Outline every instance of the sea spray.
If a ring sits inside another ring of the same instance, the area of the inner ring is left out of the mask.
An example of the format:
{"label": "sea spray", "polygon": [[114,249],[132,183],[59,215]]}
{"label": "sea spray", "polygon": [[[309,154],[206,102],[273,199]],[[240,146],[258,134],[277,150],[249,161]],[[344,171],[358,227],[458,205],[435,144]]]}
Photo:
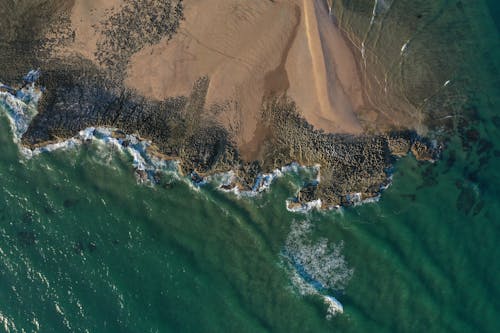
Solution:
{"label": "sea spray", "polygon": [[[0,82],[0,106],[6,111],[14,137],[14,142],[19,143],[23,135],[27,130],[32,120],[36,115],[38,102],[42,94],[42,90],[36,86],[34,81],[27,83],[21,88],[17,90]],[[33,77],[34,73],[30,76]]]}
{"label": "sea spray", "polygon": [[349,268],[345,259],[342,253],[343,249],[343,243],[330,244],[326,238],[321,238],[316,241],[312,241],[313,224],[307,220],[293,222],[282,253],[284,260],[290,271],[292,284],[299,294],[304,295],[315,295],[322,298],[327,307],[327,318],[331,318],[335,314],[343,312],[343,306],[336,298],[329,294],[332,292],[341,292],[346,286],[353,274],[353,269]]}
{"label": "sea spray", "polygon": [[101,127],[90,127],[81,131],[74,137],[64,141],[32,149],[23,148],[23,155],[28,158],[33,157],[41,153],[59,150],[73,149],[85,143],[93,142],[99,145],[107,147],[126,155],[130,158],[136,174],[138,181],[153,184],[158,182],[158,172],[176,172],[178,168],[177,162],[159,158],[148,152],[148,150],[152,145],[151,141],[142,139],[135,135],[124,134],[119,130],[115,128]]}
{"label": "sea spray", "polygon": [[32,70],[23,78],[24,84],[19,90],[0,83],[0,107],[6,111],[14,137],[14,142],[18,144],[22,156],[28,159],[45,152],[72,149],[84,143],[92,141],[116,148],[121,152],[126,154],[132,158],[132,162],[138,178],[142,182],[146,181],[151,183],[156,181],[156,176],[159,171],[172,171],[177,169],[177,162],[169,161],[156,157],[147,151],[152,145],[151,141],[142,139],[135,135],[125,134],[116,128],[100,127],[90,127],[83,130],[73,137],[64,141],[47,144],[43,146],[31,149],[21,145],[21,139],[28,129],[31,122],[37,114],[38,102],[42,96],[43,88],[36,87],[36,82],[40,75],[40,70]]}
{"label": "sea spray", "polygon": [[312,166],[303,166],[295,162],[276,169],[268,173],[262,173],[257,176],[251,190],[242,190],[237,186],[238,180],[236,175],[233,170],[226,173],[221,173],[207,177],[208,181],[216,184],[221,191],[234,193],[237,197],[253,197],[263,192],[267,191],[275,180],[287,174],[292,174],[299,175],[300,179],[309,178],[313,178],[312,182],[316,184],[319,183],[320,177],[320,165],[316,164]]}
{"label": "sea spray", "polygon": [[[142,139],[138,135],[126,134],[116,128],[108,127],[90,127],[86,128],[73,137],[63,141],[48,144],[32,149],[23,146],[20,142],[23,135],[27,130],[31,122],[37,113],[37,104],[42,94],[42,90],[36,87],[34,81],[17,91],[9,87],[9,91],[0,91],[0,105],[6,110],[6,114],[9,119],[14,136],[14,140],[18,145],[23,156],[29,159],[42,153],[62,150],[73,149],[82,144],[90,141],[110,147],[117,148],[118,151],[131,157],[136,174],[141,182],[156,183],[158,173],[168,171],[178,171],[178,161],[162,159],[153,155],[148,151],[153,145],[151,141]],[[274,180],[286,173],[297,173],[301,171],[314,172],[319,182],[319,164],[312,167],[304,167],[296,163],[292,163],[269,173],[259,174],[251,190],[247,191],[240,191],[235,185],[229,190],[239,196],[254,196],[269,189]],[[191,178],[196,189],[210,181],[220,184],[219,188],[223,190],[225,186],[235,182],[236,178],[234,172],[217,174],[204,178],[192,173]]]}
{"label": "sea spray", "polygon": [[[286,209],[291,212],[298,213],[307,213],[313,210],[320,210],[322,207],[322,203],[321,199],[313,200],[313,201],[297,203],[295,199],[287,199],[286,202]],[[336,206],[331,209],[337,208],[339,208]]]}
{"label": "sea spray", "polygon": [[[37,113],[38,102],[45,88],[36,86],[36,82],[40,75],[40,70],[31,70],[23,79],[23,85],[19,90],[0,83],[0,106],[5,110],[16,142],[23,157],[29,159],[42,153],[63,150],[73,149],[84,143],[93,142],[110,148],[126,155],[131,159],[138,181],[142,183],[154,184],[159,182],[159,174],[164,171],[178,175],[179,165],[178,161],[164,159],[150,153],[153,147],[153,142],[141,138],[137,135],[124,133],[117,128],[109,127],[89,127],[82,130],[75,136],[66,140],[49,144],[31,149],[22,145],[21,140]],[[202,177],[195,172],[190,173],[190,177],[178,177],[187,180],[192,189],[197,190],[208,182],[215,183],[220,190],[233,193],[238,197],[253,197],[268,190],[276,179],[281,177],[285,174],[296,174],[303,178],[315,178],[308,183],[318,186],[320,179],[320,165],[304,166],[294,162],[279,168],[275,169],[268,173],[258,174],[251,190],[243,189],[238,185],[238,178],[233,171]],[[320,199],[299,203],[293,198],[285,201],[286,210],[297,213],[307,213],[312,210],[324,208]],[[356,200],[355,205],[366,201]],[[336,210],[340,207],[329,207]]]}

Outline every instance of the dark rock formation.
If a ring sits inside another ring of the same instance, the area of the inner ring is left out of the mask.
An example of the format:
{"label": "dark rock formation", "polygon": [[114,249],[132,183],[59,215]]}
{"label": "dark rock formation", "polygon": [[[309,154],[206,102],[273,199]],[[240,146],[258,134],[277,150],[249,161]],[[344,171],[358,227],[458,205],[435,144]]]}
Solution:
{"label": "dark rock formation", "polygon": [[[112,16],[103,25],[103,38],[98,44],[97,59],[100,66],[79,57],[52,58],[43,51],[48,46],[62,41],[44,39],[44,30],[55,27],[50,23],[58,19],[62,28],[67,22],[67,5],[62,6],[56,1],[38,1],[30,7],[26,1],[16,2],[5,0],[17,21],[0,21],[3,32],[0,36],[0,74],[3,82],[10,84],[33,68],[42,68],[43,74],[38,83],[46,89],[39,106],[39,112],[22,138],[22,144],[33,147],[72,137],[85,128],[93,126],[106,126],[118,128],[127,133],[136,134],[153,142],[158,153],[165,157],[179,160],[181,170],[185,175],[192,174],[197,180],[211,174],[233,170],[238,178],[234,186],[251,191],[259,174],[295,162],[305,165],[321,164],[321,183],[307,186],[299,193],[298,202],[305,202],[320,198],[324,206],[352,204],[352,193],[361,193],[362,199],[376,196],[388,181],[388,172],[396,156],[402,156],[411,151],[417,158],[428,160],[435,158],[437,149],[411,131],[356,136],[324,133],[315,129],[300,116],[293,102],[285,96],[275,97],[263,102],[261,126],[269,127],[264,142],[263,157],[256,161],[242,161],[230,131],[214,120],[213,111],[204,104],[210,77],[202,77],[195,83],[190,96],[173,96],[160,102],[147,99],[124,86],[122,76],[131,55],[143,47],[175,34],[183,15],[182,1],[127,0],[122,10]],[[66,31],[61,40],[71,39],[71,31]],[[8,17],[7,13],[0,12],[0,18]]]}

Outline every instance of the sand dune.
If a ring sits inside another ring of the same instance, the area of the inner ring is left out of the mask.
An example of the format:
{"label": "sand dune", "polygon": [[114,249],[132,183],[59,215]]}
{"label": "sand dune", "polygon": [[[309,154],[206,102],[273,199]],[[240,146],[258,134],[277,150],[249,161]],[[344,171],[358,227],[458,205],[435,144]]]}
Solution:
{"label": "sand dune", "polygon": [[[360,133],[362,129],[355,115],[356,110],[363,107],[361,85],[353,55],[329,16],[327,3],[322,0],[184,0],[185,18],[176,34],[170,41],[166,38],[155,44],[146,46],[132,56],[128,62],[125,84],[147,97],[159,100],[178,95],[188,95],[195,81],[202,76],[209,76],[210,82],[206,104],[207,110],[217,109],[216,113],[207,112],[207,116],[215,117],[232,131],[244,157],[248,159],[259,158],[259,146],[265,138],[265,133],[259,127],[259,116],[263,101],[267,97],[286,94],[296,102],[301,113],[314,127],[337,133]],[[105,16],[119,9],[124,0],[76,0],[72,11],[71,20],[75,33],[75,42],[65,48],[65,52],[76,52],[93,61],[100,36],[99,25]]]}

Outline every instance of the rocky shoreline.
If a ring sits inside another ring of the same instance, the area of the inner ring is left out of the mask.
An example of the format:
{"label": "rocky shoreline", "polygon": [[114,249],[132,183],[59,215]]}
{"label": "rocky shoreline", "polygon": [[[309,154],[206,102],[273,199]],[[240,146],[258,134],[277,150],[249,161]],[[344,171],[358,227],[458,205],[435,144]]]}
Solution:
{"label": "rocky shoreline", "polygon": [[[70,139],[86,128],[99,127],[117,128],[123,132],[152,142],[151,152],[165,160],[170,159],[178,161],[180,173],[192,176],[195,182],[213,175],[230,172],[234,174],[233,183],[225,185],[226,189],[234,188],[240,191],[251,191],[260,177],[284,166],[297,163],[303,166],[321,165],[321,182],[312,184],[305,184],[292,205],[299,206],[321,201],[321,208],[352,205],[359,201],[377,197],[390,182],[390,171],[396,158],[411,153],[418,159],[432,161],[440,154],[441,145],[421,137],[413,129],[378,132],[371,134],[356,135],[325,133],[314,128],[303,118],[294,102],[285,94],[277,94],[266,97],[263,101],[258,124],[263,128],[259,158],[252,160],[244,160],[235,139],[235,133],[217,121],[218,106],[206,105],[206,98],[210,83],[210,76],[201,77],[194,83],[191,93],[185,96],[173,96],[161,101],[149,99],[123,84],[123,72],[131,55],[144,45],[175,34],[183,17],[182,1],[173,1],[159,7],[155,1],[147,1],[146,8],[139,8],[136,0],[128,0],[123,14],[111,16],[110,24],[104,26],[105,38],[98,46],[97,58],[100,64],[76,55],[54,57],[45,52],[48,45],[58,44],[53,40],[47,41],[43,23],[39,25],[40,31],[33,29],[31,35],[23,34],[21,40],[17,36],[0,40],[0,47],[18,54],[17,58],[3,58],[0,62],[0,78],[14,90],[21,88],[13,78],[15,72],[22,76],[18,69],[25,66],[25,72],[34,68],[43,69],[37,84],[43,87],[44,92],[38,105],[38,113],[22,136],[21,143],[26,147],[33,149]],[[47,19],[45,30],[66,24],[64,12],[56,12]],[[143,25],[145,20],[152,24],[147,41],[136,37],[134,27]],[[132,20],[132,25],[124,24],[134,17],[134,9],[146,14]],[[18,14],[36,16],[40,13],[26,12]],[[59,42],[64,43],[71,37],[70,33]],[[158,18],[153,9],[161,10]],[[17,27],[5,27],[15,32]],[[117,21],[119,29],[111,23]],[[5,85],[3,90],[12,93]],[[167,21],[158,19],[166,16]]]}
{"label": "rocky shoreline", "polygon": [[[22,135],[20,143],[33,151],[43,151],[49,144],[53,145],[75,137],[82,137],[81,132],[95,127],[116,128],[108,134],[126,148],[132,139],[141,142],[150,141],[144,152],[160,161],[177,160],[180,174],[190,176],[194,183],[201,183],[207,178],[218,174],[232,172],[231,181],[221,186],[225,191],[256,192],[262,185],[264,175],[272,173],[294,163],[303,166],[321,166],[321,180],[305,184],[293,201],[288,204],[290,209],[309,206],[315,201],[314,207],[328,208],[352,205],[378,196],[390,183],[390,170],[396,158],[412,153],[417,159],[431,161],[437,158],[441,148],[436,143],[420,137],[414,131],[392,132],[387,134],[355,136],[351,135],[329,134],[316,130],[301,117],[293,102],[284,97],[272,99],[263,107],[261,125],[270,128],[262,159],[248,162],[241,159],[229,132],[215,122],[203,119],[202,109],[208,78],[202,78],[194,85],[192,95],[163,103],[156,103],[142,99],[131,92],[116,96],[102,88],[91,87],[99,80],[91,76],[91,83],[82,76],[75,85],[61,85],[59,79],[57,88],[45,88],[39,103],[39,111]],[[4,85],[6,93],[19,97],[20,90]],[[144,179],[148,176],[144,169],[137,169]],[[152,169],[154,180],[162,176]],[[160,117],[156,122],[144,121],[153,117]],[[32,83],[25,80],[22,87]]]}

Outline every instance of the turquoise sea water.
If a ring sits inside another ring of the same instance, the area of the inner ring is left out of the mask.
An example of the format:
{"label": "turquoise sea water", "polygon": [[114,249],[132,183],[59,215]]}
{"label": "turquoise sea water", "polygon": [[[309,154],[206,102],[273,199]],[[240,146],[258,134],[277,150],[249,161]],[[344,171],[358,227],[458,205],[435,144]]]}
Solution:
{"label": "turquoise sea water", "polygon": [[[498,78],[490,78],[479,56],[477,66],[485,72],[485,88],[477,93],[476,116],[471,125],[480,133],[462,141],[456,134],[451,139],[442,159],[435,164],[421,163],[410,157],[397,161],[393,184],[378,202],[334,212],[300,214],[287,212],[284,201],[295,192],[301,181],[297,175],[290,174],[278,179],[268,191],[255,198],[236,198],[233,194],[220,192],[209,185],[198,189],[174,175],[167,176],[162,186],[139,185],[134,177],[130,157],[96,143],[84,145],[76,149],[42,154],[29,160],[21,158],[5,116],[0,120],[0,331],[11,332],[425,332],[500,332],[500,176],[500,112]],[[345,312],[327,319],[327,306],[319,295],[300,295],[308,292],[293,279],[297,271],[286,258],[291,249],[309,257],[310,265],[305,269],[327,275],[328,280],[343,277],[328,292],[343,304]],[[328,271],[328,265],[339,261],[347,267]],[[489,1],[492,15],[499,13],[497,1]],[[325,242],[331,247],[327,256],[318,251]]]}

